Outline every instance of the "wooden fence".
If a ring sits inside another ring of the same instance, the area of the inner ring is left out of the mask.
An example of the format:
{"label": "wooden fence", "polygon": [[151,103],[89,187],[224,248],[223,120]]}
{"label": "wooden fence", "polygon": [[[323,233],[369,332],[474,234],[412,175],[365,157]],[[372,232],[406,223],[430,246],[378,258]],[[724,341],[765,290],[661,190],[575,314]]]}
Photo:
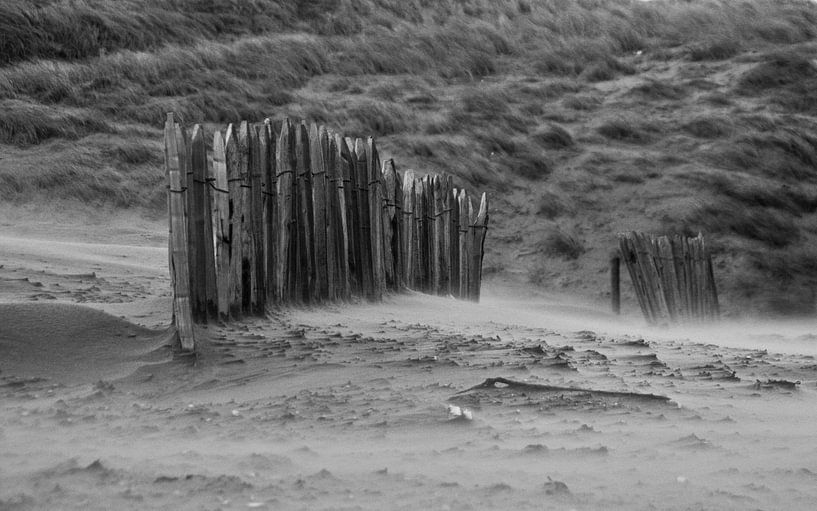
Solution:
{"label": "wooden fence", "polygon": [[657,237],[634,232],[619,234],[621,256],[626,265],[635,289],[639,305],[647,321],[654,324],[673,322],[712,320],[719,318],[719,305],[710,253],[701,234],[694,238],[661,236]]}
{"label": "wooden fence", "polygon": [[193,323],[217,317],[222,319],[261,314],[270,306],[350,299],[357,295],[377,302],[386,292],[407,289],[479,301],[482,265],[488,220],[487,196],[483,193],[477,208],[464,189],[455,188],[451,176],[399,174],[392,159],[381,163],[374,139],[349,139],[322,126],[284,121],[276,134],[270,120],[257,124],[243,122],[213,134],[212,152],[208,152],[204,130],[197,124],[190,134],[168,114],[165,129],[165,154],[170,220],[170,267],[174,290],[174,315],[184,350],[194,350]]}

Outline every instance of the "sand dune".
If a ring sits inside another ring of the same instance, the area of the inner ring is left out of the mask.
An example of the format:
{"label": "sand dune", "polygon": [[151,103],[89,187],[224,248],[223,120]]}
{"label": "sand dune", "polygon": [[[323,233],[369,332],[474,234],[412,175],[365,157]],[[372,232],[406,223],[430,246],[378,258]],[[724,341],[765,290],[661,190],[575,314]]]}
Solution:
{"label": "sand dune", "polygon": [[381,304],[358,303],[276,311],[266,318],[199,328],[202,350],[197,358],[171,359],[165,331],[139,326],[168,324],[165,258],[160,248],[142,251],[122,245],[32,243],[18,237],[4,246],[0,286],[0,509],[709,509],[810,509],[817,495],[817,454],[811,428],[817,417],[817,370],[811,324],[722,324],[716,328],[648,329],[638,317],[617,318],[587,303],[489,283],[483,304],[410,293],[389,297]]}
{"label": "sand dune", "polygon": [[3,355],[0,365],[0,376],[4,373],[16,374],[24,378],[41,378],[65,384],[86,383],[101,379],[116,379],[129,375],[141,364],[170,358],[170,332],[151,331],[89,307],[58,303],[26,303],[0,304],[0,351]]}

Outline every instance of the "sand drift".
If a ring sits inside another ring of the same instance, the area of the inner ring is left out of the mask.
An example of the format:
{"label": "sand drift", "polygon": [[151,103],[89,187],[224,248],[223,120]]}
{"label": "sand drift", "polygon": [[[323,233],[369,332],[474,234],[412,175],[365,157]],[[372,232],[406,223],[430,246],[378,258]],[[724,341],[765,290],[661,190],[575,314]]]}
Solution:
{"label": "sand drift", "polygon": [[620,319],[558,297],[544,298],[515,289],[509,298],[489,286],[482,305],[413,293],[389,296],[379,305],[360,303],[281,310],[267,317],[198,329],[202,344],[197,358],[171,358],[165,331],[153,327],[165,322],[170,296],[158,268],[119,248],[99,247],[98,253],[124,254],[83,263],[82,253],[95,253],[91,245],[62,252],[57,263],[33,245],[18,242],[0,272],[0,509],[420,509],[665,509],[712,508],[809,509],[817,496],[817,453],[813,441],[817,371],[808,324],[787,325],[784,338],[773,325],[725,325],[713,330],[658,330],[646,328],[639,319]]}

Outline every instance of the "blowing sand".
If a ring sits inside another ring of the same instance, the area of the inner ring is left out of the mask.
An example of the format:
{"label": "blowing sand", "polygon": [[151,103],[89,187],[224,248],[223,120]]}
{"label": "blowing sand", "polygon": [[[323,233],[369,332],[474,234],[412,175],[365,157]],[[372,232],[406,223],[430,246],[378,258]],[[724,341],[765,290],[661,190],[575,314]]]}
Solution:
{"label": "blowing sand", "polygon": [[198,358],[174,358],[168,346],[169,296],[161,222],[147,232],[152,245],[137,247],[114,233],[110,244],[49,241],[46,233],[0,232],[0,509],[812,509],[817,498],[817,447],[813,432],[817,417],[817,323],[726,324],[710,329],[647,329],[638,316],[619,318],[567,299],[489,285],[481,305],[412,293],[389,297],[381,304],[360,303],[278,311],[266,318],[199,329],[202,350]]}

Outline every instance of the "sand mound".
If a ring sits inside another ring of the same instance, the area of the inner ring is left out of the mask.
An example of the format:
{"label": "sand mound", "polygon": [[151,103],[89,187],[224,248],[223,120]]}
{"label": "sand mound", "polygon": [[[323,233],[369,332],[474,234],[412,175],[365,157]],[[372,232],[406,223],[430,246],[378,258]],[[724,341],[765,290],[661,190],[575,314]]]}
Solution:
{"label": "sand mound", "polygon": [[145,363],[158,362],[170,357],[170,351],[162,348],[169,343],[169,333],[147,329],[89,307],[58,303],[13,303],[0,305],[0,378],[46,378],[55,382],[69,384],[123,377]]}

